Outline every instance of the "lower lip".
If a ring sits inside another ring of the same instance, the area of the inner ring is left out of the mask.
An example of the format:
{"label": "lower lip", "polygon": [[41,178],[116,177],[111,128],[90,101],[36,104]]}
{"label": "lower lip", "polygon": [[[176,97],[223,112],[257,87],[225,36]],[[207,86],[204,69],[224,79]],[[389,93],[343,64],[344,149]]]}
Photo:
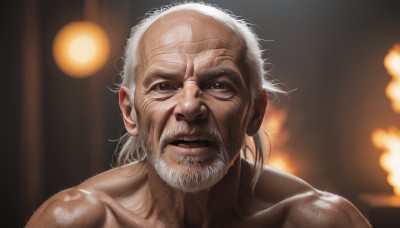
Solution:
{"label": "lower lip", "polygon": [[171,145],[171,144],[166,146],[164,151],[166,152],[170,152],[178,154],[182,156],[198,156],[203,155],[209,153],[213,153],[215,152],[215,148],[211,146],[205,147],[188,147]]}

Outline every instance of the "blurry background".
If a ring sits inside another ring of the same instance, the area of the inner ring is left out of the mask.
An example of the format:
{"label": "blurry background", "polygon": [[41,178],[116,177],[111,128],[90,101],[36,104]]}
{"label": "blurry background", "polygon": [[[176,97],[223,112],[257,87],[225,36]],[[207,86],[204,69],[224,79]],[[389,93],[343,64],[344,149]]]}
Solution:
{"label": "blurry background", "polygon": [[[48,197],[61,190],[78,184],[85,179],[110,168],[117,138],[121,135],[123,127],[117,100],[117,94],[113,92],[121,67],[121,58],[129,29],[149,10],[172,1],[98,0],[95,4],[82,1],[56,0],[15,0],[5,2],[1,8],[1,71],[5,81],[2,87],[1,130],[1,168],[2,182],[0,202],[3,211],[0,221],[2,227],[22,227],[37,207]],[[384,56],[393,45],[400,42],[400,3],[394,0],[338,0],[332,1],[266,0],[217,0],[205,1],[227,9],[255,24],[255,30],[264,41],[265,56],[275,65],[271,75],[285,85],[286,90],[295,90],[287,97],[283,96],[272,103],[277,110],[284,110],[286,118],[281,127],[285,129],[283,150],[295,174],[321,189],[339,194],[358,204],[360,193],[391,193],[392,189],[386,181],[386,174],[377,163],[381,152],[371,144],[371,133],[377,128],[387,128],[392,125],[400,126],[400,115],[393,112],[384,92],[386,86],[391,79],[383,65]],[[109,38],[110,50],[107,61],[103,67],[90,78],[73,78],[62,72],[56,64],[52,54],[52,45],[57,32],[65,25],[71,22],[90,18],[102,26]]]}

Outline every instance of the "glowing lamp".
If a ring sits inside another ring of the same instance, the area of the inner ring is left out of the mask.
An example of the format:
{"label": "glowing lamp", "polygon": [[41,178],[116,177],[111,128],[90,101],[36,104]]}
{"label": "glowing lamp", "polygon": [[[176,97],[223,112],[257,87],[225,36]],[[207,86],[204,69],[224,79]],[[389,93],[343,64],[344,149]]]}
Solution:
{"label": "glowing lamp", "polygon": [[54,40],[53,47],[53,54],[56,63],[61,70],[68,75],[79,78],[91,76],[99,70],[105,63],[108,57],[109,51],[109,42],[107,36],[101,27],[92,22],[86,21],[81,21],[79,22],[73,22],[63,27],[57,34]]}
{"label": "glowing lamp", "polygon": [[400,44],[396,44],[391,50],[390,49],[387,55],[385,56],[384,61],[385,68],[387,69],[388,73],[399,79],[400,79]]}

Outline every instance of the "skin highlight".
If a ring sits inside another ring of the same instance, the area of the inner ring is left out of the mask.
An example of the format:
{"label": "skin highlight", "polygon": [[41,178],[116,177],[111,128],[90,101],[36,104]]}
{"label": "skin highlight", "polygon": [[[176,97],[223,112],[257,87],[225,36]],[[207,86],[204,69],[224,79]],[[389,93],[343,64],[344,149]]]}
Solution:
{"label": "skin highlight", "polygon": [[[140,46],[140,62],[137,72],[134,101],[130,100],[128,88],[122,87],[119,94],[119,100],[127,133],[135,137],[143,137],[147,155],[146,159],[107,171],[89,179],[77,186],[59,193],[47,200],[32,216],[26,227],[46,226],[87,227],[369,227],[366,220],[350,202],[338,196],[318,190],[298,178],[264,166],[255,189],[251,189],[251,179],[254,171],[252,165],[239,156],[246,135],[251,136],[259,130],[266,107],[266,93],[261,91],[258,99],[251,102],[247,75],[243,65],[243,42],[235,31],[210,17],[188,10],[184,10],[165,15],[154,23],[145,33]],[[169,169],[176,171],[178,175],[195,173],[218,160],[221,153],[227,153],[221,167],[221,178],[210,186],[206,185],[194,190],[189,186],[178,189],[162,178],[155,167],[155,160],[162,159]],[[204,125],[216,130],[220,136],[203,131]],[[188,129],[172,133],[178,125]]]}

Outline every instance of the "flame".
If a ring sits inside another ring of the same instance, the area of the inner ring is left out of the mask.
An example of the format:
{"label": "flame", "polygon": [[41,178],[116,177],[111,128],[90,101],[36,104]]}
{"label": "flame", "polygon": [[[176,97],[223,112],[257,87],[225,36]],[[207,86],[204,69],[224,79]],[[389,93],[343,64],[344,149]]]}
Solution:
{"label": "flame", "polygon": [[282,109],[278,110],[278,109],[271,105],[267,105],[267,113],[268,113],[263,123],[263,127],[273,134],[282,134],[284,130],[283,129],[283,125],[287,118],[287,113],[286,111]]}
{"label": "flame", "polygon": [[287,110],[283,109],[279,109],[271,105],[268,105],[265,118],[262,127],[268,132],[268,137],[264,137],[265,144],[267,145],[271,144],[272,150],[271,156],[266,160],[266,164],[271,167],[281,170],[288,173],[294,174],[295,170],[289,156],[283,151],[288,150],[284,146],[288,138],[289,132],[284,128],[284,124],[287,118]]}
{"label": "flame", "polygon": [[384,60],[384,64],[388,73],[393,77],[392,81],[389,83],[386,89],[386,94],[391,100],[391,105],[395,112],[400,113],[400,44],[396,44],[391,50],[390,49]]}
{"label": "flame", "polygon": [[267,161],[268,166],[281,170],[288,173],[294,174],[294,169],[292,165],[290,163],[290,159],[286,154],[282,153],[278,153],[275,155],[271,156],[271,158]]}
{"label": "flame", "polygon": [[387,131],[381,129],[375,130],[372,136],[372,140],[375,146],[385,151],[380,156],[379,162],[382,167],[388,174],[387,180],[389,184],[393,186],[394,193],[400,196],[400,129],[392,128]]}
{"label": "flame", "polygon": [[[394,193],[400,196],[400,131],[396,128],[392,127],[387,131],[380,129],[375,130],[372,135],[372,141],[376,147],[385,151],[380,155],[379,163],[384,170],[388,173],[387,181],[393,188]],[[393,78],[386,88],[386,94],[391,101],[392,108],[395,112],[400,113],[400,44],[396,44],[393,48],[389,50],[388,54],[384,57],[384,65],[387,71]]]}

